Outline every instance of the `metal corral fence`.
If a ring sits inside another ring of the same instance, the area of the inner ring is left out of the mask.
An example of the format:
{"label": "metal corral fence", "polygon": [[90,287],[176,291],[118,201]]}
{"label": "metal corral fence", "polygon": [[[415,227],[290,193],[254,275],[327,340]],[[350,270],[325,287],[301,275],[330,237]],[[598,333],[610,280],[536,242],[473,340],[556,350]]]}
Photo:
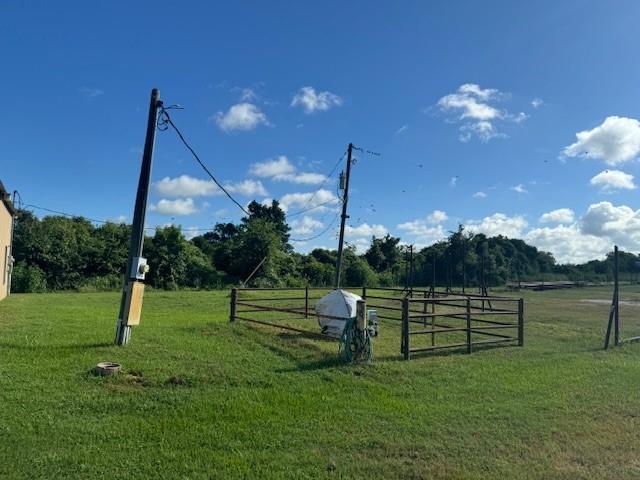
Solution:
{"label": "metal corral fence", "polygon": [[[319,333],[317,319],[315,312],[315,302],[331,291],[332,287],[302,287],[300,288],[233,288],[231,292],[230,313],[230,321],[241,320],[311,335],[333,340],[336,339]],[[359,295],[359,290],[345,289]],[[322,315],[328,318],[334,318],[328,316]]]}
{"label": "metal corral fence", "polygon": [[[398,325],[400,336],[400,352],[406,360],[411,359],[411,354],[444,349],[464,348],[470,354],[476,347],[506,344],[524,345],[524,304],[521,298],[476,295],[466,293],[437,291],[433,289],[364,288],[344,289],[361,296],[366,302],[366,309],[377,309],[377,318],[388,326]],[[333,289],[328,287],[304,287],[300,288],[235,288],[231,290],[230,321],[240,320],[285,329],[327,339],[331,339],[318,331],[315,309],[315,302]]]}

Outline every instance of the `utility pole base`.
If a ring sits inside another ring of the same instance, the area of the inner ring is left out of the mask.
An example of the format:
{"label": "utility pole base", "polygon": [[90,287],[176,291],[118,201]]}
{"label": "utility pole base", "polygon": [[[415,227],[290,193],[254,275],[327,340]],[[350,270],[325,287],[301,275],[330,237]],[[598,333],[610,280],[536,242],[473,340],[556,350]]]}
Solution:
{"label": "utility pole base", "polygon": [[131,333],[131,326],[127,325],[120,320],[117,321],[115,342],[118,346],[122,346],[126,345],[129,341]]}

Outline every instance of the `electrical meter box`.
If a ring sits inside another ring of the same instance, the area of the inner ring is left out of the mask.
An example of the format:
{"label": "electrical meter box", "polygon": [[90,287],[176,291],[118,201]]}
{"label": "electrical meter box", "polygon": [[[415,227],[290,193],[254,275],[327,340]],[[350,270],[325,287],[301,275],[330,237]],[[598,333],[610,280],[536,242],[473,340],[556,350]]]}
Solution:
{"label": "electrical meter box", "polygon": [[145,279],[145,274],[149,272],[149,267],[147,263],[147,259],[142,257],[135,257],[132,261],[131,269],[131,273],[130,275],[132,279],[143,280]]}
{"label": "electrical meter box", "polygon": [[126,292],[124,317],[127,326],[139,325],[143,300],[144,287],[144,283],[136,281],[127,283]]}
{"label": "electrical meter box", "polygon": [[378,335],[378,323],[377,310],[373,309],[369,309],[371,310],[367,310],[367,322],[370,333],[370,335],[374,337]]}

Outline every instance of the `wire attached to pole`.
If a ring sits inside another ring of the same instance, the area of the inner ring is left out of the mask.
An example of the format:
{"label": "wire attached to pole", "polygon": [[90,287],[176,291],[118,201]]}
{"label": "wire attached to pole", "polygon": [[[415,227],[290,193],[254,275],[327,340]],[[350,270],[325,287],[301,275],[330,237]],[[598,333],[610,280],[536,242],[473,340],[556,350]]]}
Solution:
{"label": "wire attached to pole", "polygon": [[161,130],[166,130],[168,125],[172,127],[175,131],[184,145],[191,153],[197,162],[214,182],[234,204],[235,204],[248,216],[252,215],[226,190],[226,189],[216,178],[202,161],[195,151],[186,140],[181,132],[173,122],[167,110],[173,108],[183,108],[178,106],[174,106],[170,107],[161,107],[160,114],[157,125],[157,128]]}

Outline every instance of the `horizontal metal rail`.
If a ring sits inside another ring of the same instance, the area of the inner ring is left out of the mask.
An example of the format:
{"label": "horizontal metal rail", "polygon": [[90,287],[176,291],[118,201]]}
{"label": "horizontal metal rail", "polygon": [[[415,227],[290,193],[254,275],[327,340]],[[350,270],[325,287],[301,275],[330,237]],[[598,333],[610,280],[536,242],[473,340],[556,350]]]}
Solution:
{"label": "horizontal metal rail", "polygon": [[[438,345],[423,347],[418,347],[410,348],[408,352],[415,353],[424,352],[443,349],[456,348],[464,348],[468,347],[468,343],[453,343],[455,344]],[[510,338],[508,339],[488,340],[484,340],[472,342],[472,346],[479,346],[497,344],[506,343],[510,342],[517,341],[517,338]]]}
{"label": "horizontal metal rail", "polygon": [[316,332],[311,331],[285,325],[244,317],[236,316],[237,319],[254,323],[273,327],[296,332],[326,340],[338,340],[338,339]]}
{"label": "horizontal metal rail", "polygon": [[[241,306],[252,307],[264,312],[273,311],[287,313],[292,313],[303,314],[307,313],[304,307],[298,308],[292,308],[288,309],[270,306],[265,306],[247,303],[238,301],[235,305]],[[323,314],[322,317],[334,320],[347,320],[343,317],[334,316]]]}

